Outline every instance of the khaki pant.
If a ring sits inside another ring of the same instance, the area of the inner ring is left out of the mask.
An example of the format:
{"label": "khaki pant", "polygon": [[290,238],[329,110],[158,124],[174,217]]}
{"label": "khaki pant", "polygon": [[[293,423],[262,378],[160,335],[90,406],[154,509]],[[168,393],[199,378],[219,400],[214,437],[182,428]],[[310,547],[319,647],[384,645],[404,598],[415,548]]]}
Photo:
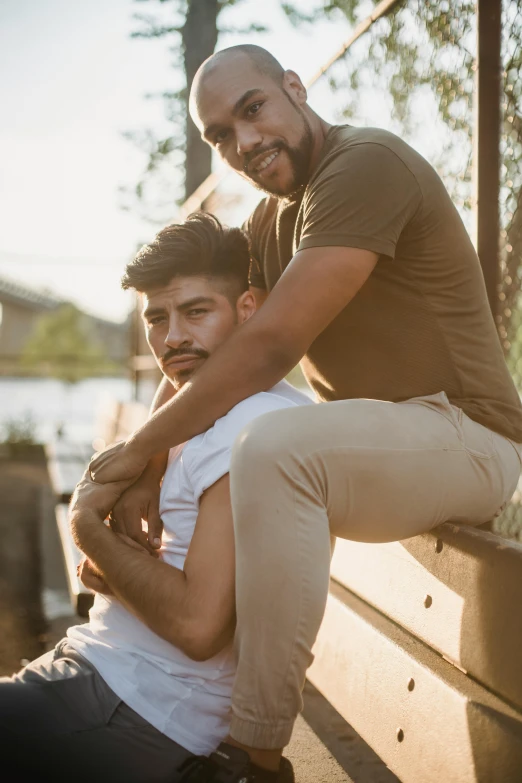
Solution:
{"label": "khaki pant", "polygon": [[235,445],[231,464],[231,482],[237,554],[237,633],[238,667],[233,696],[232,736],[239,742],[258,748],[280,748],[289,742],[295,718],[302,707],[301,693],[327,600],[332,536],[368,542],[381,542],[405,539],[427,531],[447,520],[477,525],[492,519],[511,498],[520,476],[520,446],[470,420],[441,393],[400,403],[367,400],[349,400],[282,410],[260,416],[241,433]]}

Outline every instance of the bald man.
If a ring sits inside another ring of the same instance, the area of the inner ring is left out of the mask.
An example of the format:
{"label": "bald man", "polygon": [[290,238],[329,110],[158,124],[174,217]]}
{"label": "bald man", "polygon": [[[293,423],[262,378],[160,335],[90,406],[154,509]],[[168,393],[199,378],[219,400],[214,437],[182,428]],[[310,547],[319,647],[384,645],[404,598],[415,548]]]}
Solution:
{"label": "bald man", "polygon": [[172,399],[160,388],[155,415],[124,446],[100,455],[91,466],[96,481],[106,482],[144,475],[114,511],[123,521],[133,498],[154,493],[150,465],[153,456],[204,431],[242,399],[274,385],[299,361],[307,380],[323,404],[266,414],[247,427],[237,439],[230,470],[236,545],[237,669],[230,736],[219,752],[230,763],[229,778],[202,759],[199,782],[282,780],[279,763],[301,705],[301,692],[328,594],[331,536],[371,542],[399,540],[420,534],[449,519],[478,526],[494,517],[510,499],[519,478],[521,461],[522,407],[504,361],[489,307],[479,261],[459,216],[435,170],[400,138],[379,129],[329,125],[310,108],[302,80],[259,47],[240,46],[219,52],[202,65],[191,88],[191,113],[204,138],[231,168],[267,194],[247,222],[252,254],[251,284],[261,308]]}

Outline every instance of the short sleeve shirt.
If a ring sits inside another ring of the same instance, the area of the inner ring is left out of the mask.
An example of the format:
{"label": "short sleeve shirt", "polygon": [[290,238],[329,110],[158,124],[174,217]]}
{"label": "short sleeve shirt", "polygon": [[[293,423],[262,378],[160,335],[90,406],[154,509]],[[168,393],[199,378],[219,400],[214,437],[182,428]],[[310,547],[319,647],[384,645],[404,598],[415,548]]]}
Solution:
{"label": "short sleeve shirt", "polygon": [[371,398],[397,402],[442,391],[472,419],[516,441],[522,442],[522,405],[504,360],[490,308],[478,257],[458,213],[434,168],[399,137],[380,129],[333,126],[327,135],[320,159],[304,190],[288,199],[264,198],[246,223],[252,254],[251,285],[271,291],[294,255],[302,250],[332,246],[362,248],[378,254],[378,263],[366,283],[346,307],[314,341],[301,363],[305,376],[321,400]]}
{"label": "short sleeve shirt", "polygon": [[[130,707],[159,731],[194,754],[209,754],[228,735],[231,697],[236,668],[236,656],[231,642],[212,658],[202,661],[191,660],[179,649],[158,636],[114,597],[97,594],[87,623],[69,628],[67,634],[71,645],[94,666],[112,690]],[[161,488],[160,512],[163,523],[163,544],[160,557],[166,564],[182,570],[196,526],[201,495],[229,471],[232,447],[241,430],[256,418],[270,412],[313,403],[308,396],[282,381],[267,391],[256,394],[240,402],[205,432],[170,450],[168,464]]]}

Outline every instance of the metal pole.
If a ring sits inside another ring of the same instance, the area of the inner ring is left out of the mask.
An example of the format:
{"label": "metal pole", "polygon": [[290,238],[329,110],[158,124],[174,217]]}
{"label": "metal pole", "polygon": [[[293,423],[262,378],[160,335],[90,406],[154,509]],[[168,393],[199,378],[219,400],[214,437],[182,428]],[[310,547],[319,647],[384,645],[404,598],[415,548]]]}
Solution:
{"label": "metal pole", "polygon": [[477,250],[485,280],[489,303],[494,317],[497,315],[499,307],[498,288],[500,277],[499,242],[500,229],[499,210],[500,171],[501,89],[501,22],[502,0],[477,0],[477,30],[478,36],[476,98],[475,193],[477,229]]}

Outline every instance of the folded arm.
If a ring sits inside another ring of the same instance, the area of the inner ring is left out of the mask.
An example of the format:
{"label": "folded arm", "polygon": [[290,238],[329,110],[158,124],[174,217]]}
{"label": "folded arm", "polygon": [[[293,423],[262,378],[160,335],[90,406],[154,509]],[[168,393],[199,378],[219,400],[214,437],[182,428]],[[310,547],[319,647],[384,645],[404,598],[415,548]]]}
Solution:
{"label": "folded arm", "polygon": [[71,505],[71,527],[76,543],[92,562],[116,598],[154,632],[195,660],[205,660],[218,653],[232,637],[235,623],[234,566],[234,543],[228,474],[209,488],[202,496],[195,529],[183,571],[151,557],[144,551],[129,546],[102,522],[106,507],[95,501],[108,485],[96,485],[86,476],[81,484]]}

